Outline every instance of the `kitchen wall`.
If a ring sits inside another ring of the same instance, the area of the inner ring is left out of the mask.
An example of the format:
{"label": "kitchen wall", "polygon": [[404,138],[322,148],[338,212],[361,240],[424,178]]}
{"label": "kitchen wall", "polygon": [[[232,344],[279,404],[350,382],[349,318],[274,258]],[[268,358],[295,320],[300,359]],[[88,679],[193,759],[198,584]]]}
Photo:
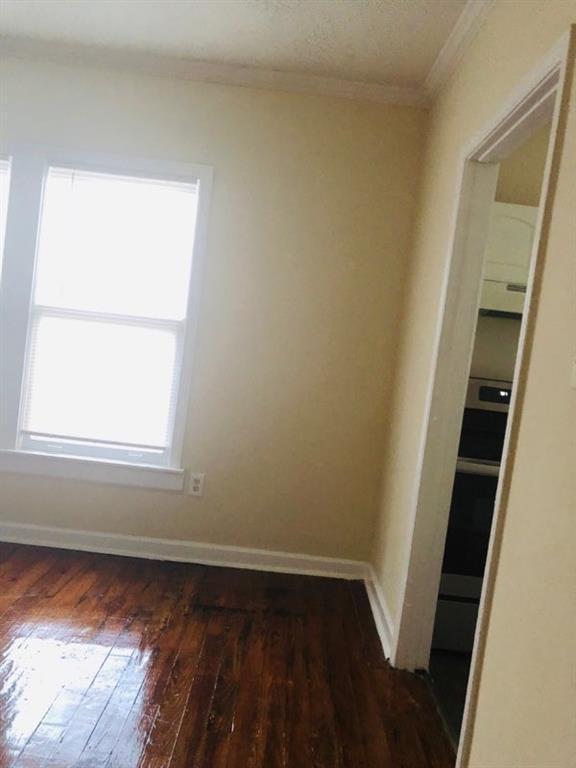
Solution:
{"label": "kitchen wall", "polygon": [[141,157],[205,163],[215,168],[207,260],[185,451],[185,466],[206,473],[205,495],[200,500],[183,494],[7,474],[1,477],[0,520],[362,559],[368,557],[377,505],[384,438],[390,416],[390,387],[427,115],[422,109],[364,103],[343,99],[206,84],[140,74],[11,59],[2,62],[0,74],[0,137],[4,140]]}
{"label": "kitchen wall", "polygon": [[[495,200],[500,202],[538,207],[545,166],[551,125],[545,125],[500,164]],[[471,376],[506,380],[512,380],[517,351],[521,321],[517,319],[479,316],[478,320],[471,369]]]}
{"label": "kitchen wall", "polygon": [[503,160],[500,166],[495,199],[499,202],[535,206],[539,206],[540,193],[545,167],[550,131],[550,124],[546,124],[535,132],[529,139]]}
{"label": "kitchen wall", "polygon": [[[569,389],[570,364],[574,356],[575,315],[573,245],[574,206],[569,204],[570,183],[573,191],[576,128],[572,124],[569,165],[562,177],[564,195],[555,215],[563,233],[551,245],[536,325],[536,334],[505,531],[493,612],[488,632],[486,662],[481,679],[479,706],[472,741],[471,768],[570,768],[576,749],[576,732],[573,726],[575,621],[573,606],[576,533],[574,524],[576,447],[574,436],[576,412],[574,391]],[[459,152],[503,104],[507,96],[576,20],[575,0],[532,0],[528,3],[496,0],[483,26],[433,108],[425,163],[422,202],[416,226],[416,241],[406,301],[394,407],[383,480],[381,515],[372,558],[393,618],[397,617],[408,555],[420,441],[423,433],[427,391],[432,373],[433,340],[440,309],[441,286],[457,190]]]}
{"label": "kitchen wall", "polygon": [[521,321],[516,319],[485,316],[479,316],[477,325],[470,376],[508,381],[512,381],[513,376],[519,337]]}

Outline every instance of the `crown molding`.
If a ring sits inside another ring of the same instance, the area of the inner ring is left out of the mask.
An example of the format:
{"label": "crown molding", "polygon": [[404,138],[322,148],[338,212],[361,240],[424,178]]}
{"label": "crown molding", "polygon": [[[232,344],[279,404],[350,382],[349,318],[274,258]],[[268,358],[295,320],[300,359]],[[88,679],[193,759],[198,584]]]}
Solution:
{"label": "crown molding", "polygon": [[452,31],[439,53],[424,82],[422,89],[424,98],[428,103],[432,101],[456,69],[464,54],[466,49],[475,37],[487,16],[495,0],[468,0]]}
{"label": "crown molding", "polygon": [[220,64],[142,52],[81,45],[66,44],[6,36],[0,36],[0,56],[22,59],[48,61],[59,64],[124,70],[142,74],[218,84],[306,93],[388,104],[415,106],[424,106],[425,95],[421,88],[350,80],[251,67]]}
{"label": "crown molding", "polygon": [[136,73],[208,83],[313,94],[386,104],[426,107],[430,104],[457,67],[466,49],[479,30],[495,0],[468,0],[461,14],[431,68],[422,86],[400,86],[383,83],[374,83],[253,67],[208,62],[139,51],[44,41],[20,37],[0,36],[0,56],[22,59],[48,61],[58,64],[122,70]]}

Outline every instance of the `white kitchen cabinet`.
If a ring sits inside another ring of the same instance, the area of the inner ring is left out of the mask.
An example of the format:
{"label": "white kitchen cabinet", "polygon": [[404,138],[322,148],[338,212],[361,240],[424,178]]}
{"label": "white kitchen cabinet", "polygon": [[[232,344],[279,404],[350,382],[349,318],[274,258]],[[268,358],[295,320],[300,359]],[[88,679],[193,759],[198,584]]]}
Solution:
{"label": "white kitchen cabinet", "polygon": [[483,285],[480,308],[486,310],[510,313],[522,313],[538,210],[537,207],[494,202],[488,241],[486,249]]}

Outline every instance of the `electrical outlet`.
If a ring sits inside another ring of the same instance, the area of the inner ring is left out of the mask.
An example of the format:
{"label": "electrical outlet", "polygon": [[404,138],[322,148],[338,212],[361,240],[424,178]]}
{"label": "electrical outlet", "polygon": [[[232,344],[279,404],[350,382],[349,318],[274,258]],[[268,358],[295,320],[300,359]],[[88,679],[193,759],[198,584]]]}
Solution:
{"label": "electrical outlet", "polygon": [[189,478],[188,491],[189,495],[201,497],[204,491],[204,485],[205,473],[191,472]]}

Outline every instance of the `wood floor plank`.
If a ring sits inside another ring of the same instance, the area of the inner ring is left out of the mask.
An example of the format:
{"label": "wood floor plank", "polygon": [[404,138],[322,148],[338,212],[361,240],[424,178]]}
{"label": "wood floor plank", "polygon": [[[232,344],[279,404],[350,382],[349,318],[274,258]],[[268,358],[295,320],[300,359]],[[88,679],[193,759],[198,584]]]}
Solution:
{"label": "wood floor plank", "polygon": [[45,764],[51,768],[71,768],[79,765],[81,755],[120,681],[129,662],[128,657],[108,655],[87,692],[81,704],[76,710],[70,722],[63,735]]}
{"label": "wood floor plank", "polygon": [[390,668],[383,656],[363,584],[354,582],[142,560],[0,543],[0,768],[454,768],[454,755],[424,680]]}
{"label": "wood floor plank", "polygon": [[[165,759],[163,749],[156,744],[165,736],[165,719],[171,714],[166,709],[167,702],[171,701],[170,690],[166,693],[171,681],[178,679],[181,665],[188,663],[192,640],[189,622],[196,616],[190,613],[205,574],[204,570],[193,567],[186,570],[179,566],[175,568],[173,564],[163,564],[162,572],[157,569],[160,564],[150,564],[144,573],[145,585],[133,606],[137,616],[146,624],[139,643],[139,652],[147,657],[148,667],[145,682],[127,716],[115,746],[106,765],[116,768],[147,763],[152,764],[158,761],[155,753],[161,752],[161,759]],[[157,701],[162,701],[163,718],[158,719],[161,711]],[[182,701],[186,701],[186,689],[179,694]],[[182,650],[184,655],[178,665]],[[172,751],[172,744],[165,749]],[[176,723],[171,720],[170,728]]]}
{"label": "wood floor plank", "polygon": [[217,611],[209,619],[197,673],[193,682],[184,715],[171,758],[170,766],[200,765],[200,756],[203,750],[207,727],[225,646],[231,628],[224,613]]}
{"label": "wood floor plank", "polygon": [[320,768],[326,766],[330,768],[341,768],[344,764],[343,748],[337,733],[335,712],[332,692],[330,688],[327,665],[327,659],[324,647],[324,639],[322,633],[322,616],[311,613],[306,621],[305,636],[306,642],[305,659],[309,688],[310,714],[310,750],[314,768]]}
{"label": "wood floor plank", "polygon": [[236,697],[234,728],[229,738],[229,744],[227,768],[253,768],[261,763],[264,741],[265,700],[264,695],[265,684],[266,624],[266,620],[263,612],[256,612],[251,621],[247,638],[244,660],[239,673],[238,689]]}
{"label": "wood floor plank", "polygon": [[206,616],[184,616],[184,627],[179,648],[162,696],[162,707],[155,721],[155,727],[151,733],[146,746],[144,763],[150,765],[161,759],[169,763],[187,706],[191,686],[197,671],[206,631]]}
{"label": "wood floor plank", "polygon": [[[144,672],[139,654],[134,651],[122,673],[112,693],[87,741],[75,765],[79,768],[89,768],[100,765],[108,761],[119,738],[126,718],[144,683]],[[111,658],[126,658],[125,656],[110,654]]]}
{"label": "wood floor plank", "polygon": [[267,680],[267,690],[265,696],[265,700],[267,704],[267,717],[265,721],[265,746],[263,760],[263,764],[272,768],[287,768],[287,729],[286,692],[285,685],[287,666],[287,660],[285,651],[288,644],[288,623],[287,618],[281,615],[274,615],[270,618],[267,645],[267,661],[265,673]]}
{"label": "wood floor plank", "polygon": [[229,751],[229,739],[234,727],[234,721],[240,671],[245,653],[250,621],[250,617],[244,613],[234,613],[226,619],[226,641],[223,646],[221,658],[204,732],[199,745],[194,745],[192,750],[196,755],[196,764],[205,768],[226,768]]}

